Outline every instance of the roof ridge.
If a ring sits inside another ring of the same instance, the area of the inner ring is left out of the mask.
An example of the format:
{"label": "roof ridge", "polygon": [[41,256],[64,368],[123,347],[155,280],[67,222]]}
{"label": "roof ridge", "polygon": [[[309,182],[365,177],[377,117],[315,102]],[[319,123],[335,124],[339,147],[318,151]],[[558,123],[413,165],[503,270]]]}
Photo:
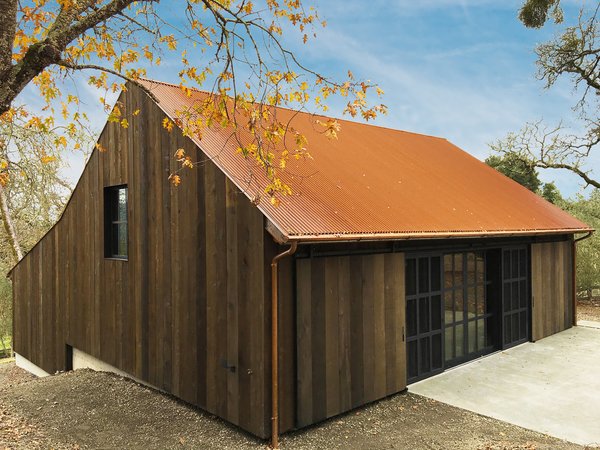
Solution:
{"label": "roof ridge", "polygon": [[[404,130],[381,125],[350,120],[345,118],[329,116],[323,114],[300,110],[285,106],[274,106],[274,107],[290,111],[336,120],[356,125],[379,128],[380,129],[420,136],[431,138],[444,140],[450,142],[444,137]],[[142,77],[138,79],[152,83],[160,84],[176,88],[180,88],[182,85],[169,82]],[[185,86],[188,88],[199,93],[210,94],[213,92],[211,92],[193,87]]]}

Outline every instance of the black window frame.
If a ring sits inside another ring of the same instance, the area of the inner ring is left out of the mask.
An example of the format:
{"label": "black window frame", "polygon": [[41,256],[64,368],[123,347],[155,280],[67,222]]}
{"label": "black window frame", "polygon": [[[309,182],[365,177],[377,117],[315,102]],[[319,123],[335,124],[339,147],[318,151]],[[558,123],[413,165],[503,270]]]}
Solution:
{"label": "black window frame", "polygon": [[[110,186],[104,188],[104,255],[106,259],[128,260],[129,241],[128,222],[128,215],[129,211],[128,202],[128,188],[126,184]],[[125,216],[120,218],[119,211],[119,204],[121,191],[125,191]],[[125,252],[122,254],[119,244],[122,240],[121,234],[124,227],[125,238]],[[116,229],[116,234],[112,231]]]}

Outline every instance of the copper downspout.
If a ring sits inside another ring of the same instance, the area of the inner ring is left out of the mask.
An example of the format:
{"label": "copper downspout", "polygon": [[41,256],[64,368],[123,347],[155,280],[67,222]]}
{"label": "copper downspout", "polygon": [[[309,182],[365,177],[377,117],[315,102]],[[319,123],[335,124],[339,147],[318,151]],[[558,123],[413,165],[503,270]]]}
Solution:
{"label": "copper downspout", "polygon": [[272,362],[271,360],[272,370],[271,378],[272,384],[272,393],[271,444],[272,449],[279,449],[279,444],[278,440],[279,434],[279,408],[278,385],[278,261],[283,257],[294,254],[297,248],[297,242],[293,241],[287,250],[277,255],[272,259],[271,268],[271,286],[272,290],[271,317]]}
{"label": "copper downspout", "polygon": [[572,325],[575,326],[577,325],[577,299],[576,294],[577,290],[576,285],[576,243],[585,239],[590,238],[594,231],[590,231],[585,235],[572,241],[572,264],[573,268],[572,273],[572,279],[573,301],[573,316]]}

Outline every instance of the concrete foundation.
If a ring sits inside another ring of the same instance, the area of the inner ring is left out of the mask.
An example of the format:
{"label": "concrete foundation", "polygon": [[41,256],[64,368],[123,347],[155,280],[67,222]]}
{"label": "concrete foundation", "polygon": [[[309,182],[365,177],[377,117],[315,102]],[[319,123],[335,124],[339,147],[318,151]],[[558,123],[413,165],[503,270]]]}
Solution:
{"label": "concrete foundation", "polygon": [[94,357],[80,350],[73,348],[72,357],[72,364],[73,370],[82,369],[86,368],[97,371],[111,372],[123,377],[131,379],[138,383],[152,388],[161,391],[160,389],[121,370]]}
{"label": "concrete foundation", "polygon": [[39,377],[49,376],[50,374],[45,371],[21,355],[15,352],[15,362],[17,366]]}

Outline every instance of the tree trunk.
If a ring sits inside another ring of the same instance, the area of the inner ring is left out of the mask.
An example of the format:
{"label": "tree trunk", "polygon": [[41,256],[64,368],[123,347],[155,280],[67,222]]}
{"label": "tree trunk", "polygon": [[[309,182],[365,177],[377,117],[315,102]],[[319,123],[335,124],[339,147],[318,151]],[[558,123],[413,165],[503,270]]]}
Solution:
{"label": "tree trunk", "polygon": [[23,255],[10,213],[5,192],[3,187],[0,183],[0,212],[6,233],[8,237],[14,256],[17,262],[22,259]]}

